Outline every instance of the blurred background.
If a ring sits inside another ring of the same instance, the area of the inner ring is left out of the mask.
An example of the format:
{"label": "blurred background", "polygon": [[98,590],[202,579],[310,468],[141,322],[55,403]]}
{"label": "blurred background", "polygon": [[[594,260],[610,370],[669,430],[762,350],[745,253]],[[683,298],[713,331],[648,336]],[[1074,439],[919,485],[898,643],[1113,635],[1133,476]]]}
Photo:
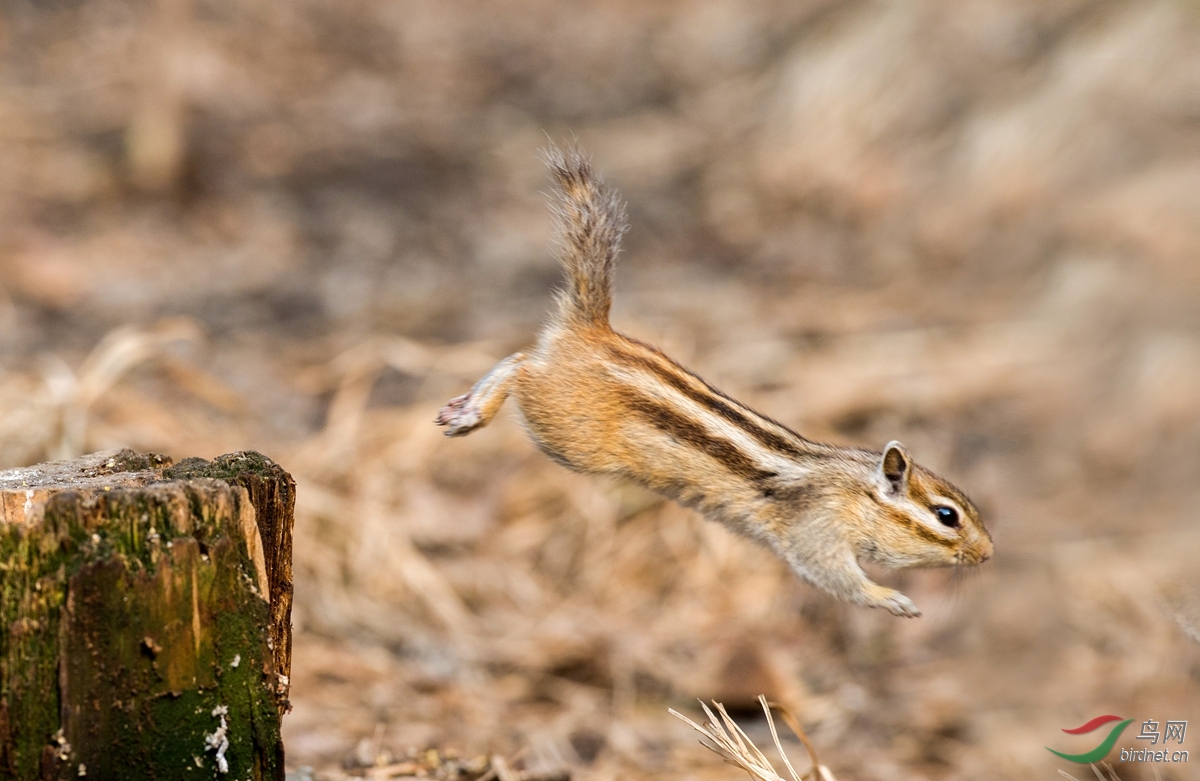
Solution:
{"label": "blurred background", "polygon": [[[296,475],[294,709],[284,722],[289,764],[319,778],[389,774],[414,748],[507,756],[531,778],[568,768],[577,779],[740,779],[666,709],[698,715],[697,698],[719,700],[758,737],[757,694],[789,704],[839,779],[1051,779],[1064,764],[1046,751],[1091,748],[1059,731],[1100,715],[1200,722],[1200,632],[1196,599],[1200,541],[1200,5],[1182,0],[663,1],[300,0],[280,4],[199,0],[4,0],[0,35],[0,468],[126,445],[179,458],[258,448]],[[642,491],[571,474],[534,451],[512,413],[465,440],[445,440],[432,421],[438,407],[502,357],[531,342],[557,282],[539,146],[575,138],[628,201],[632,225],[617,280],[616,328],[658,345],[723,389],[813,438],[877,448],[893,438],[974,495],[996,537],[997,557],[973,573],[880,573],[924,608],[917,622],[837,603],[797,581],[768,553]],[[1200,731],[1188,765],[1117,764],[1121,779],[1200,779]]]}

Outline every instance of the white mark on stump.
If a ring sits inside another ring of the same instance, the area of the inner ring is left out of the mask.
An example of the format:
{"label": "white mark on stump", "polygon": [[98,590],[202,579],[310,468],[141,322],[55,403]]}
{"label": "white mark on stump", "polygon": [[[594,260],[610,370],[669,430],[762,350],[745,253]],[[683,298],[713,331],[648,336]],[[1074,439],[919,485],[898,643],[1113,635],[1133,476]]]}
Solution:
{"label": "white mark on stump", "polygon": [[58,748],[57,758],[61,761],[69,761],[72,748],[65,736],[63,728],[59,727],[52,739],[54,743]]}
{"label": "white mark on stump", "polygon": [[27,525],[30,521],[30,514],[33,508],[34,489],[27,489],[25,493],[25,501],[23,507],[25,518]]}
{"label": "white mark on stump", "polygon": [[215,732],[205,736],[206,750],[216,750],[215,756],[218,772],[225,775],[230,771],[225,755],[230,745],[227,735],[228,731],[228,725],[225,717],[228,712],[227,706],[221,705],[214,708],[211,715],[220,719],[219,726]]}

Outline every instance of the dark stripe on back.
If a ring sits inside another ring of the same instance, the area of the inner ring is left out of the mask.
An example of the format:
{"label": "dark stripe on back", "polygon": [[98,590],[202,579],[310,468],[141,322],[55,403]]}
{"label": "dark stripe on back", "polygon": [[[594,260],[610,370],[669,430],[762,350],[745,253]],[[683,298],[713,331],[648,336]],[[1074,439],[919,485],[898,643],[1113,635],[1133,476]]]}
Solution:
{"label": "dark stripe on back", "polygon": [[[687,377],[682,377],[663,366],[642,356],[613,347],[609,347],[614,356],[622,361],[648,370],[693,401],[705,407],[743,430],[764,446],[779,453],[796,457],[802,456],[819,457],[826,455],[817,449],[803,450],[784,436],[764,428],[736,407],[739,403],[714,388],[701,378],[687,370],[650,346],[637,342]],[[704,392],[685,379],[690,378],[700,383],[709,393]],[[781,424],[775,423],[802,441],[808,442]]]}
{"label": "dark stripe on back", "polygon": [[703,452],[735,474],[751,480],[761,481],[776,477],[777,473],[760,469],[752,459],[727,440],[713,435],[701,425],[665,405],[632,390],[621,390],[621,399],[629,409],[645,418],[654,427]]}

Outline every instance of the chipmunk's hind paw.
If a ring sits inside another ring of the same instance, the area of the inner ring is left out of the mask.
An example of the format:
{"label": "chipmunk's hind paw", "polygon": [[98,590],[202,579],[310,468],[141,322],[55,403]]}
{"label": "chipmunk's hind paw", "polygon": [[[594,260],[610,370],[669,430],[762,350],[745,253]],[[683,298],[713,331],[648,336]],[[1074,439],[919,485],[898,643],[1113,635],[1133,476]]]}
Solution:
{"label": "chipmunk's hind paw", "polygon": [[448,427],[444,434],[451,437],[463,436],[488,424],[497,413],[509,394],[515,378],[526,357],[523,353],[515,353],[497,364],[465,394],[450,400],[439,412],[435,424]]}
{"label": "chipmunk's hind paw", "polygon": [[439,412],[435,420],[436,425],[447,427],[445,435],[450,437],[463,436],[470,433],[480,426],[485,422],[478,404],[473,403],[472,394],[468,393],[454,398],[445,404]]}

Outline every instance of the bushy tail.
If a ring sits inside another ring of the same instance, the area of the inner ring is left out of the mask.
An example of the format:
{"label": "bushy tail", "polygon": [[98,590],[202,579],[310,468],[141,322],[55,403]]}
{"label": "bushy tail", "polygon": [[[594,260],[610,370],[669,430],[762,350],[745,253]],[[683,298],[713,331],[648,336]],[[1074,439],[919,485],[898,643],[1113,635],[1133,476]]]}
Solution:
{"label": "bushy tail", "polygon": [[567,273],[567,289],[559,295],[560,317],[580,325],[607,326],[610,311],[613,273],[622,235],[627,229],[624,207],[616,193],[604,187],[584,154],[574,148],[565,152],[552,146],[543,152],[543,157],[551,171],[558,193],[553,207],[558,227],[558,256]]}

